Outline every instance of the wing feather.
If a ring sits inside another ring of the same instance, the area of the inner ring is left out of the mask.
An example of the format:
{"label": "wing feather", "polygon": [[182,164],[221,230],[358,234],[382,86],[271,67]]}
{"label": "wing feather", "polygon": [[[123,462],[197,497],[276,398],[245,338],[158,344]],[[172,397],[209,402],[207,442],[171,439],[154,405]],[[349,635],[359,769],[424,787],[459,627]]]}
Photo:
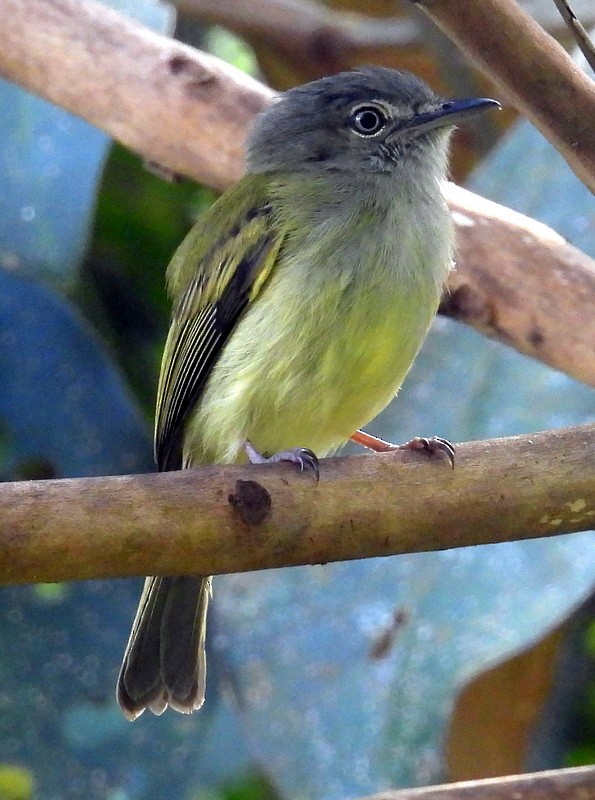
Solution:
{"label": "wing feather", "polygon": [[[155,436],[155,456],[160,471],[182,468],[183,430],[189,414],[199,401],[212,369],[221,351],[247,306],[262,290],[275,265],[284,238],[283,233],[276,229],[270,205],[265,201],[256,204],[251,197],[242,212],[231,215],[235,222],[225,231],[215,222],[218,238],[214,246],[205,251],[201,245],[208,230],[208,221],[217,211],[217,204],[211,208],[206,220],[193,230],[172,261],[169,283],[179,298],[173,311],[172,320],[164,352],[158,391]],[[198,256],[189,275],[188,260]]]}

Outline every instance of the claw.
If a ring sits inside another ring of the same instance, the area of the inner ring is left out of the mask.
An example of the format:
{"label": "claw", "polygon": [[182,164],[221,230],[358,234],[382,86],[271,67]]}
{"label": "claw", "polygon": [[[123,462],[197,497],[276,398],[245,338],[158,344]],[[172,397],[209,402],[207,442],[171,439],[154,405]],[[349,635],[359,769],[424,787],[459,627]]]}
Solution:
{"label": "claw", "polygon": [[307,448],[295,448],[297,449],[282,452],[277,454],[278,460],[285,461],[290,461],[299,464],[301,472],[311,470],[315,475],[317,482],[319,481],[320,474],[318,457],[313,451]]}
{"label": "claw", "polygon": [[435,455],[442,455],[447,458],[452,468],[454,468],[455,456],[455,448],[449,441],[441,437],[433,437],[429,438],[421,437],[416,437],[409,441],[401,445],[395,444],[379,439],[363,431],[359,430],[350,438],[355,442],[375,452],[388,452],[403,449],[408,449],[414,451],[422,451],[426,453],[430,456]]}
{"label": "claw", "polygon": [[255,464],[289,462],[298,465],[301,472],[311,470],[314,474],[318,483],[320,477],[319,460],[313,451],[307,448],[295,448],[279,452],[267,457],[262,454],[248,441],[245,441],[244,448],[251,464]]}
{"label": "claw", "polygon": [[454,470],[455,462],[455,448],[449,441],[441,437],[433,437],[429,438],[421,437],[416,437],[408,442],[398,446],[398,449],[408,449],[414,451],[424,451],[428,456],[437,455],[446,457]]}

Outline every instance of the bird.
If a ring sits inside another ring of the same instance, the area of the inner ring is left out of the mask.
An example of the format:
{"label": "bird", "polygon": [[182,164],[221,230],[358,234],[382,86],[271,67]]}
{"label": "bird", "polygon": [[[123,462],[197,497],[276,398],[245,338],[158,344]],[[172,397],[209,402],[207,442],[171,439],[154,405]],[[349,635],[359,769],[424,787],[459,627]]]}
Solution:
{"label": "bird", "polygon": [[[163,356],[156,403],[155,458],[160,472],[208,464],[289,461],[318,475],[319,458],[333,453],[381,411],[397,393],[429,329],[453,260],[453,224],[441,190],[447,174],[449,137],[459,120],[499,104],[488,98],[445,100],[412,73],[379,67],[365,67],[309,82],[280,94],[253,122],[246,143],[246,174],[202,215],[174,254],[166,275],[173,313]],[[132,721],[147,709],[159,715],[168,707],[187,714],[204,704],[206,674],[205,637],[207,610],[212,591],[211,576],[147,577],[118,679],[117,698],[124,715]],[[447,441],[417,438],[404,445],[453,454]],[[358,441],[368,445],[372,437],[362,433]]]}

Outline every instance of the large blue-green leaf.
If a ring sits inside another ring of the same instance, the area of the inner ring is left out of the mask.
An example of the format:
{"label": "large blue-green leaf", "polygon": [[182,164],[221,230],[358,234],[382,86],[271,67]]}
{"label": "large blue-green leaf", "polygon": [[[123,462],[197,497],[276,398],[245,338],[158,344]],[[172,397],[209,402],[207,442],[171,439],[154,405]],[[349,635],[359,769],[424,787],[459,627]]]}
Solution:
{"label": "large blue-green leaf", "polygon": [[[150,430],[102,342],[70,305],[34,279],[47,278],[57,287],[72,287],[87,244],[97,188],[109,142],[107,136],[78,119],[6,82],[0,82],[0,379],[0,478],[78,476],[153,471]],[[205,763],[200,780],[216,781],[234,774],[247,764],[235,718],[223,707],[213,716],[208,699],[204,714],[181,722],[177,717],[149,721],[134,728],[125,721],[114,701],[115,678],[140,591],[139,582],[96,581],[66,585],[3,588],[0,607],[0,683],[5,689],[0,717],[0,762],[26,765],[44,797],[69,798],[163,797],[184,795],[198,764]],[[174,18],[170,7],[154,0],[114,0],[111,5],[164,32]],[[152,733],[149,748],[146,739],[147,723]]]}
{"label": "large blue-green leaf", "polygon": [[[85,251],[88,240],[98,182],[110,143],[107,135],[78,118],[4,80],[0,80],[0,229],[0,266],[23,271],[28,274],[49,279],[59,285],[71,285]],[[163,33],[169,31],[173,23],[172,8],[156,0],[112,0],[108,4]]]}
{"label": "large blue-green leaf", "polygon": [[[0,718],[0,759],[28,766],[44,795],[60,798],[110,797],[115,784],[127,797],[158,798],[185,792],[189,784],[220,781],[249,766],[234,716],[210,697],[202,714],[182,720],[175,716],[145,720],[135,727],[128,724],[115,704],[115,678],[141,588],[138,581],[97,581],[53,586],[3,588],[0,607],[0,684],[8,688]],[[146,472],[154,470],[149,427],[95,334],[64,301],[53,292],[31,280],[0,270],[0,472],[9,477],[28,475],[54,477]],[[95,787],[97,770],[104,776],[105,785]],[[179,766],[174,774],[162,766],[173,761]],[[152,732],[150,754],[145,741],[148,730]],[[217,670],[213,666],[212,696]]]}
{"label": "large blue-green leaf", "polygon": [[95,336],[63,301],[52,292],[30,280],[0,270],[0,421],[3,443],[5,473],[26,472],[27,463],[42,464],[49,475],[61,477],[148,471],[153,469],[148,423],[143,420],[123,382]]}

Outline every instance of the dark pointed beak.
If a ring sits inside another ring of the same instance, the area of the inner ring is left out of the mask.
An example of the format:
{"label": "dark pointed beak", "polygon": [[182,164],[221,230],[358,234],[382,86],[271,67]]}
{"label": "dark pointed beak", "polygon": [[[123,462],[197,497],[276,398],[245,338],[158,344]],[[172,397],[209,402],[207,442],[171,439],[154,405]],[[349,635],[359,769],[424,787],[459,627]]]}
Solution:
{"label": "dark pointed beak", "polygon": [[486,98],[468,98],[442,102],[435,110],[415,115],[399,129],[414,129],[416,133],[442,127],[457,125],[462,119],[485,110],[496,108],[501,109],[500,105],[497,100]]}

